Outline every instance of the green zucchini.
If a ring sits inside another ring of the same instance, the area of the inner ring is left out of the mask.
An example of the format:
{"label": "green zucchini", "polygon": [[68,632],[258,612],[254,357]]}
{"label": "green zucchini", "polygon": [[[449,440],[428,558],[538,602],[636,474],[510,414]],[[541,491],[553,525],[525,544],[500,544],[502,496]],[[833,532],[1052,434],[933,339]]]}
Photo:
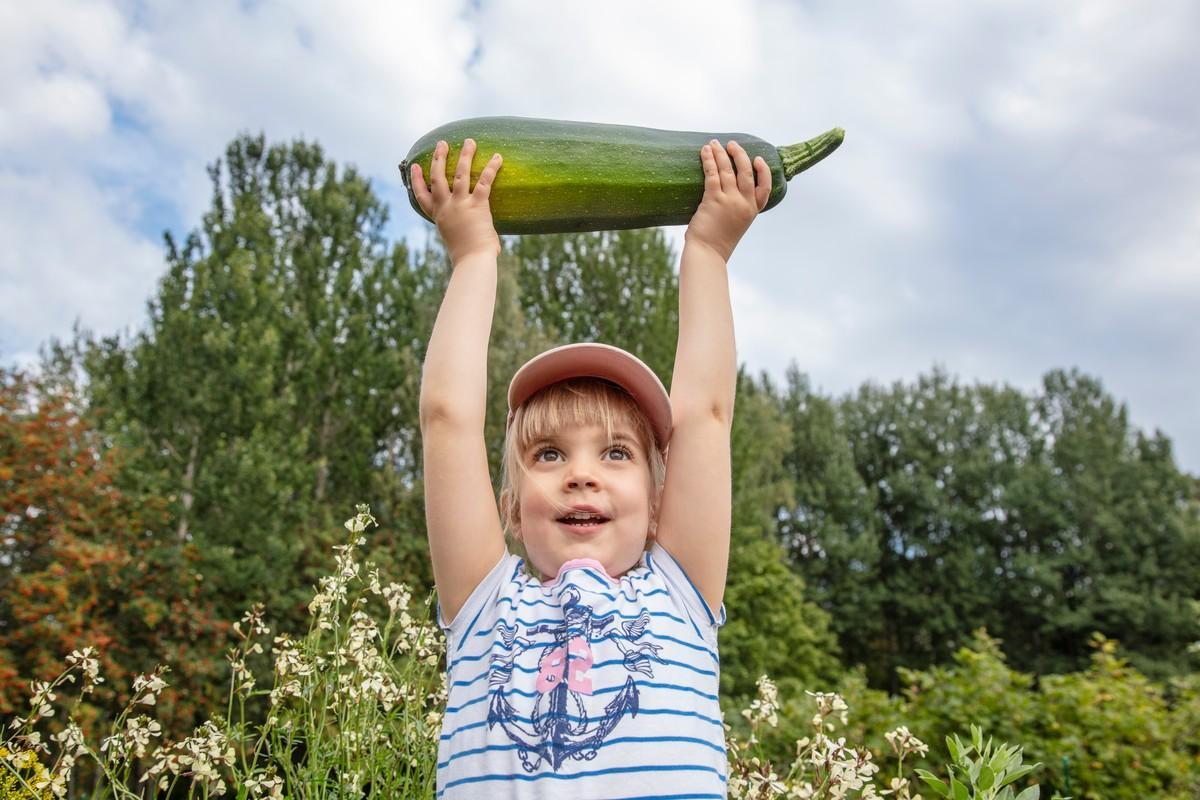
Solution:
{"label": "green zucchini", "polygon": [[762,156],[772,171],[772,190],[764,211],[777,205],[786,194],[787,180],[831,154],[843,141],[844,131],[838,127],[806,142],[777,148],[757,137],[742,133],[708,133],[664,130],[630,126],[515,117],[479,117],[447,123],[425,134],[412,147],[399,168],[412,206],[426,220],[411,185],[410,165],[419,162],[428,185],[433,150],[440,139],[448,143],[450,150],[446,163],[447,181],[452,181],[463,140],[473,138],[477,145],[471,171],[472,188],[493,153],[500,153],[504,159],[490,196],[493,224],[499,234],[551,233],[682,225],[688,223],[703,198],[704,182],[699,149],[716,137],[723,147],[735,139],[751,157]]}

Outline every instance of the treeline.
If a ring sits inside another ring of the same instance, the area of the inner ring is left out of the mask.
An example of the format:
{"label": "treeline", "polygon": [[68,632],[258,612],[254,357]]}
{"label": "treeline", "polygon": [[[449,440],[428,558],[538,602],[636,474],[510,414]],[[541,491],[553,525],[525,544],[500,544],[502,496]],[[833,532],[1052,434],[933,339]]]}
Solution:
{"label": "treeline", "polygon": [[[436,239],[418,248],[383,240],[387,209],[361,174],[331,162],[315,143],[272,144],[244,135],[211,168],[212,206],[184,241],[165,236],[166,269],[139,333],[98,337],[87,330],[48,344],[38,377],[4,370],[0,434],[0,714],[16,713],[33,678],[44,679],[73,647],[100,643],[118,679],[169,661],[187,698],[172,716],[180,730],[221,702],[227,625],[262,600],[273,629],[305,631],[313,585],[327,571],[341,521],[357,503],[368,502],[381,525],[370,548],[382,573],[429,591],[417,406],[421,363],[450,267]],[[727,697],[749,697],[763,672],[791,690],[836,685],[849,665],[861,664],[872,687],[901,690],[900,666],[919,670],[948,662],[981,625],[1002,640],[1013,668],[1037,674],[1086,668],[1092,632],[1119,639],[1129,660],[1158,680],[1191,670],[1185,647],[1200,636],[1200,500],[1196,480],[1178,470],[1166,435],[1140,432],[1096,378],[1071,370],[1049,372],[1037,392],[963,383],[937,368],[910,384],[868,385],[842,398],[819,393],[793,368],[782,385],[742,368],[734,428],[734,538],[726,599],[730,621],[722,633],[722,690]],[[487,440],[497,477],[507,381],[524,359],[565,341],[603,340],[639,354],[669,386],[677,332],[677,257],[659,230],[513,238],[505,242],[490,357]],[[94,700],[98,719],[129,697],[128,681],[112,680]]]}

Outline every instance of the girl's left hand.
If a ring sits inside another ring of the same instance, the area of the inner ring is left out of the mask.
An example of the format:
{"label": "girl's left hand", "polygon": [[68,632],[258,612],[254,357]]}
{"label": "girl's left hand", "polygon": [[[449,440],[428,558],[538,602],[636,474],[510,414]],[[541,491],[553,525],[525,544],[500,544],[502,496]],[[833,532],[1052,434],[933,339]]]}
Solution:
{"label": "girl's left hand", "polygon": [[747,153],[735,140],[728,143],[728,154],[714,138],[700,150],[705,182],[704,196],[685,233],[685,242],[703,244],[711,248],[727,262],[736,246],[759,212],[766,206],[771,190],[771,169],[762,157],[756,157],[752,165]]}

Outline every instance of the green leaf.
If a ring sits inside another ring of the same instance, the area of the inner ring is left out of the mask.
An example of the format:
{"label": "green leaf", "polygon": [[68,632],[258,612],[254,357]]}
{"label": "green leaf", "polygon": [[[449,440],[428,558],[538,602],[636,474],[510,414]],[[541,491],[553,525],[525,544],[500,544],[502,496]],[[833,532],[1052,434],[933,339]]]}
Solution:
{"label": "green leaf", "polygon": [[954,800],[970,800],[970,795],[967,787],[956,779],[952,779],[951,784]]}
{"label": "green leaf", "polygon": [[1004,786],[1022,778],[1040,766],[1039,763],[1034,765],[1028,765],[1019,768],[1014,771],[1003,776],[998,786]]}
{"label": "green leaf", "polygon": [[960,744],[956,735],[953,736],[947,735],[946,740],[947,748],[951,756],[953,761],[958,762],[962,760],[962,749]]}
{"label": "green leaf", "polygon": [[1022,759],[1019,747],[1010,747],[1001,745],[991,759],[988,765],[994,773],[1001,774],[1008,770],[1019,767]]}
{"label": "green leaf", "polygon": [[923,769],[916,769],[915,772],[929,787],[944,797],[950,797],[950,789],[948,785],[931,773]]}
{"label": "green leaf", "polygon": [[995,774],[990,767],[985,765],[981,767],[976,785],[978,789],[985,791],[990,790],[995,782]]}
{"label": "green leaf", "polygon": [[1039,785],[1034,785],[1029,787],[1016,796],[1016,800],[1038,800],[1040,793]]}
{"label": "green leaf", "polygon": [[976,724],[971,724],[970,726],[972,737],[972,743],[976,751],[982,752],[983,746],[982,730]]}

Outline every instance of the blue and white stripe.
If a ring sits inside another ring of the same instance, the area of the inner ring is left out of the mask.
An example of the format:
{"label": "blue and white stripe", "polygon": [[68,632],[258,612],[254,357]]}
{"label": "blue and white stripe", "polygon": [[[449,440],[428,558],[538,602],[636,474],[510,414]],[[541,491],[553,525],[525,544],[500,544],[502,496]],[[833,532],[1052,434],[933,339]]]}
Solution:
{"label": "blue and white stripe", "polygon": [[[567,566],[557,580],[544,585],[525,572],[521,558],[508,553],[479,585],[449,626],[437,615],[448,635],[448,700],[438,747],[437,797],[446,799],[483,797],[520,799],[569,797],[573,800],[684,800],[726,797],[727,768],[722,717],[718,701],[719,661],[716,632],[725,621],[724,607],[715,615],[669,552],[655,544],[636,567],[616,581],[590,565]],[[612,617],[602,633],[588,637],[594,661],[587,673],[592,685],[591,696],[577,695],[588,715],[567,714],[571,722],[595,723],[631,677],[638,690],[638,709],[624,714],[589,759],[563,760],[557,771],[544,760],[532,773],[522,767],[520,748],[498,724],[488,725],[490,702],[497,687],[488,684],[492,656],[516,660],[500,674],[505,698],[517,712],[514,722],[529,730],[538,702],[543,713],[550,696],[537,692],[539,648],[514,654],[513,629],[523,635],[531,626],[563,624],[564,594],[572,587],[597,618]],[[628,650],[630,639],[621,637],[623,623],[639,620],[645,614],[649,620],[635,642],[656,644],[662,649],[641,659],[653,675],[630,667],[617,640]]]}

